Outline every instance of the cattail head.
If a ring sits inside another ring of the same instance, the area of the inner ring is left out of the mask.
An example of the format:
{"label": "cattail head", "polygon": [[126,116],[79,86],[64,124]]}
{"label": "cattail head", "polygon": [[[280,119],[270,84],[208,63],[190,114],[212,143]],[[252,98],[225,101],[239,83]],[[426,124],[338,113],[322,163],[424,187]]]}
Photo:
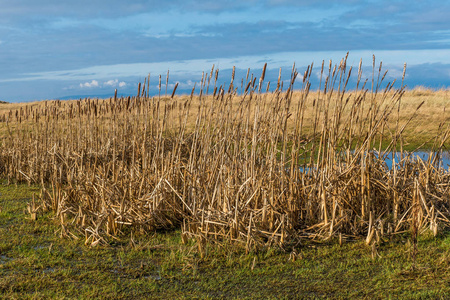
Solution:
{"label": "cattail head", "polygon": [[174,96],[179,83],[177,82],[175,85],[175,86],[171,95],[172,100]]}
{"label": "cattail head", "polygon": [[265,63],[265,64],[262,71],[261,80],[264,81],[265,77],[266,70],[267,66],[267,63]]}
{"label": "cattail head", "polygon": [[404,65],[402,77],[402,88],[404,84],[405,75],[406,73],[406,69],[407,65],[405,61]]}
{"label": "cattail head", "polygon": [[235,82],[234,81],[235,75],[235,66],[233,66],[232,72],[231,83]]}

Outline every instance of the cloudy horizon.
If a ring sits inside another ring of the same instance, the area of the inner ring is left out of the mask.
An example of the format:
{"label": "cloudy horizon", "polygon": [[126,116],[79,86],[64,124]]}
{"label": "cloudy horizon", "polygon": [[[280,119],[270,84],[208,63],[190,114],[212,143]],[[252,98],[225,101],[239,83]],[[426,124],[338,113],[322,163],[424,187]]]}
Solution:
{"label": "cloudy horizon", "polygon": [[436,1],[434,5],[418,1],[329,1],[253,0],[241,1],[227,0],[208,3],[197,0],[163,2],[138,0],[130,4],[123,1],[90,1],[82,0],[72,3],[48,0],[44,1],[18,0],[13,2],[0,0],[0,100],[14,102],[61,98],[77,95],[91,96],[113,94],[115,88],[122,94],[135,94],[138,84],[151,73],[151,90],[155,91],[159,75],[164,76],[170,70],[170,87],[179,81],[180,93],[188,90],[201,79],[202,72],[209,72],[213,65],[220,70],[223,81],[228,80],[233,65],[242,73],[249,68],[257,76],[266,61],[274,77],[282,67],[284,77],[289,78],[291,66],[295,63],[300,73],[312,62],[317,70],[323,61],[337,63],[349,52],[349,64],[356,68],[362,58],[364,71],[372,69],[372,54],[389,72],[389,80],[400,79],[404,63],[408,64],[405,82],[409,87],[449,88],[450,84],[450,1]]}

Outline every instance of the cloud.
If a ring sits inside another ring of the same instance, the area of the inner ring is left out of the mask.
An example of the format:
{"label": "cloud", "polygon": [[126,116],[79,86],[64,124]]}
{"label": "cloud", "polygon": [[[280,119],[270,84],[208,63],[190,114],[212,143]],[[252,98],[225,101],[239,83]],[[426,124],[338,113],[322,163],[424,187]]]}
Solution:
{"label": "cloud", "polygon": [[[22,19],[38,17],[61,16],[75,16],[87,20],[93,17],[108,16],[115,18],[145,12],[151,12],[160,13],[180,11],[190,13],[194,11],[210,13],[216,15],[225,12],[241,12],[255,7],[270,8],[287,8],[291,9],[302,8],[328,8],[331,6],[353,6],[362,3],[366,4],[371,1],[345,0],[317,1],[305,0],[225,0],[215,1],[193,0],[173,0],[169,1],[151,0],[135,0],[131,2],[120,0],[96,1],[88,0],[66,1],[42,0],[38,1],[34,0],[0,0],[0,15],[9,20],[21,18]],[[378,1],[385,5],[389,4],[389,2]]]}
{"label": "cloud", "polygon": [[[77,4],[66,2],[20,0],[14,1],[0,0],[0,37],[4,42],[1,46],[0,63],[2,70],[0,78],[17,77],[25,73],[64,70],[94,66],[181,60],[266,54],[289,51],[340,51],[357,50],[450,48],[449,34],[433,33],[435,29],[449,26],[445,18],[450,10],[445,2],[437,8],[424,9],[418,2],[406,6],[404,0],[389,3],[385,0],[380,2],[347,0],[342,3],[336,0],[326,1],[287,0],[239,1],[225,0],[203,5],[200,0],[148,1],[136,0],[132,6],[117,0],[108,2],[80,0]],[[9,28],[21,29],[16,32],[2,31],[2,21]],[[417,22],[418,30],[412,30],[411,22]],[[94,11],[84,15],[87,6]],[[23,15],[23,19],[8,16]],[[9,20],[3,21],[2,16]]]}
{"label": "cloud", "polygon": [[98,81],[94,80],[93,80],[90,82],[80,83],[80,88],[92,88],[99,87],[99,85]]}
{"label": "cloud", "polygon": [[113,79],[115,80],[109,80],[103,83],[103,87],[109,87],[107,86],[114,87],[124,87],[128,85],[125,82],[121,81],[120,83],[118,79]]}
{"label": "cloud", "polygon": [[10,19],[19,17],[24,18],[28,16],[45,16],[64,15],[71,16],[78,15],[88,19],[94,16],[105,15],[115,17],[127,15],[144,11],[164,12],[177,10],[184,11],[206,11],[211,12],[234,11],[254,6],[259,1],[253,0],[242,1],[236,0],[230,0],[212,1],[206,2],[202,0],[173,0],[169,1],[151,0],[134,0],[132,3],[121,0],[95,1],[88,0],[66,1],[42,0],[38,1],[32,0],[17,0],[13,1],[5,0],[0,0],[0,15]]}
{"label": "cloud", "polygon": [[[180,81],[169,83],[167,87],[168,89],[168,91],[172,91],[174,88],[176,84],[178,84],[177,89],[178,90],[189,90],[193,88],[195,85],[197,88],[198,89],[201,85],[201,81],[193,81],[189,79],[190,80],[180,82]],[[162,90],[165,90],[165,82],[162,82]],[[152,86],[156,89],[158,89],[159,88],[159,84]]]}
{"label": "cloud", "polygon": [[[170,68],[170,75],[185,76],[196,79],[203,71],[209,72],[213,64],[221,70],[228,69],[233,67],[245,69],[249,68],[254,69],[260,68],[268,61],[268,68],[292,67],[293,62],[298,66],[306,66],[313,62],[317,68],[324,59],[326,63],[331,59],[337,63],[344,57],[347,51],[305,51],[272,53],[226,57],[219,57],[207,59],[178,60],[172,60],[149,63],[139,63],[104,65],[100,65],[84,68],[56,71],[26,73],[22,77],[4,79],[0,79],[0,82],[19,82],[40,80],[61,81],[85,81],[94,78],[105,80],[102,86],[127,85],[124,81],[109,78],[126,78],[127,82],[151,73],[151,83],[161,74],[164,76]],[[383,66],[395,65],[401,68],[406,61],[407,66],[427,63],[431,64],[436,63],[450,64],[450,49],[430,49],[426,50],[367,50],[351,51],[349,57],[349,64],[357,66],[361,58],[365,69],[371,67],[373,54],[375,54],[377,62],[383,61]],[[80,87],[90,87],[101,86],[96,79],[79,84]]]}
{"label": "cloud", "polygon": [[[79,85],[80,88],[97,88],[116,87],[120,87],[122,88],[127,86],[127,83],[123,81],[118,82],[120,81],[117,79],[114,79],[103,82],[101,85],[97,80],[93,80],[89,82],[81,83]],[[66,72],[61,74],[65,79],[66,80],[70,79],[72,77],[69,75],[74,74],[71,72]]]}
{"label": "cloud", "polygon": [[[361,50],[370,53],[364,63],[370,65],[372,52],[386,59],[395,60],[402,67],[404,61],[417,63],[417,57],[425,63],[448,63],[450,36],[448,17],[450,10],[450,1],[446,0],[434,6],[425,1],[411,0],[380,1],[368,0],[223,0],[219,1],[185,0],[162,1],[158,0],[136,0],[131,4],[121,0],[100,1],[84,0],[75,1],[33,0],[0,0],[0,67],[0,82],[28,82],[36,80],[62,81],[66,80],[77,89],[103,89],[112,88],[135,89],[130,82],[135,82],[150,72],[157,75],[164,74],[169,67],[171,74],[190,76],[196,80],[198,72],[206,71],[214,64],[223,70],[233,65],[252,68],[263,66],[265,60],[275,68],[313,60],[318,63],[338,52],[339,59],[348,51],[355,56],[358,63]],[[444,55],[415,50],[432,49],[445,51]],[[180,89],[187,79],[180,80]]]}
{"label": "cloud", "polygon": [[106,86],[110,86],[114,87],[118,85],[118,81],[116,78],[115,80],[111,80],[104,82],[104,84],[102,85]]}

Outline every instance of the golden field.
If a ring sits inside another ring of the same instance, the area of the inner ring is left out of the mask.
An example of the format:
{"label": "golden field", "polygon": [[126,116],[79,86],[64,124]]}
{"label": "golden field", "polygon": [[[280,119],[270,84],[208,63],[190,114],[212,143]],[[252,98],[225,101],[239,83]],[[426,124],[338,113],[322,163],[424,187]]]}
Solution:
{"label": "golden field", "polygon": [[[439,124],[449,121],[450,115],[448,105],[450,102],[450,90],[434,90],[420,87],[410,90],[405,90],[400,103],[400,121],[405,122],[415,114],[414,121],[405,130],[404,137],[407,142],[416,146],[428,141],[437,135]],[[44,100],[40,101],[21,103],[6,103],[0,104],[0,119],[5,121],[10,113],[13,117],[16,110],[43,110],[46,105],[50,106],[55,100]],[[317,91],[310,91],[305,102],[305,109],[304,124],[305,128],[311,128],[313,122],[314,110],[313,103],[321,100],[321,93]],[[190,95],[180,95],[172,98],[162,97],[164,102],[181,103],[189,99]],[[296,106],[302,98],[301,92],[295,91],[292,98],[292,105]],[[191,113],[188,117],[187,126],[192,129],[196,120],[196,113]],[[66,100],[61,102],[63,106],[67,107],[76,103],[81,100]],[[232,98],[234,105],[235,112],[238,104],[241,100],[241,96],[237,95]],[[91,99],[98,103],[107,103],[111,99]],[[213,96],[203,96],[203,101],[208,102],[213,102]],[[268,99],[274,95],[271,94],[263,94],[262,97]],[[346,96],[351,96],[357,93],[354,91],[349,91]],[[419,110],[416,109],[423,101],[423,104]],[[86,102],[86,98],[80,102]],[[194,96],[198,100],[198,95]],[[11,118],[13,122],[16,118]],[[413,146],[408,149],[412,150]]]}

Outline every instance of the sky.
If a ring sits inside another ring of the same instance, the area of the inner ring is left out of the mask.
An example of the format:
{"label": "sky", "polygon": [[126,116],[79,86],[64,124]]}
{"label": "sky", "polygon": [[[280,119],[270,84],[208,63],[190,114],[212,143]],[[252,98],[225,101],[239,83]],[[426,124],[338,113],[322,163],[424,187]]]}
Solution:
{"label": "sky", "polygon": [[356,68],[362,58],[364,76],[372,76],[372,54],[378,63],[383,61],[383,70],[388,70],[387,81],[401,81],[403,66],[407,64],[405,83],[410,89],[419,86],[439,89],[450,87],[450,1],[422,1],[400,0],[362,1],[351,0],[333,1],[279,0],[221,0],[211,1],[189,0],[158,1],[80,0],[75,1],[31,0],[0,0],[0,100],[11,102],[23,102],[47,99],[61,99],[85,97],[110,97],[117,88],[119,95],[136,95],[138,83],[150,74],[150,93],[158,93],[159,74],[163,75],[163,93],[167,70],[169,70],[169,91],[178,82],[177,94],[190,92],[195,83],[197,87],[203,72],[209,73],[213,65],[220,70],[219,84],[229,83],[233,66],[237,67],[237,76],[243,77],[249,67],[256,76],[260,76],[262,67],[267,63],[268,73],[266,80],[276,80],[281,67],[283,79],[288,79],[294,63],[301,75],[309,64],[314,63],[313,74],[317,75],[322,61],[337,63],[349,52],[348,64]]}

